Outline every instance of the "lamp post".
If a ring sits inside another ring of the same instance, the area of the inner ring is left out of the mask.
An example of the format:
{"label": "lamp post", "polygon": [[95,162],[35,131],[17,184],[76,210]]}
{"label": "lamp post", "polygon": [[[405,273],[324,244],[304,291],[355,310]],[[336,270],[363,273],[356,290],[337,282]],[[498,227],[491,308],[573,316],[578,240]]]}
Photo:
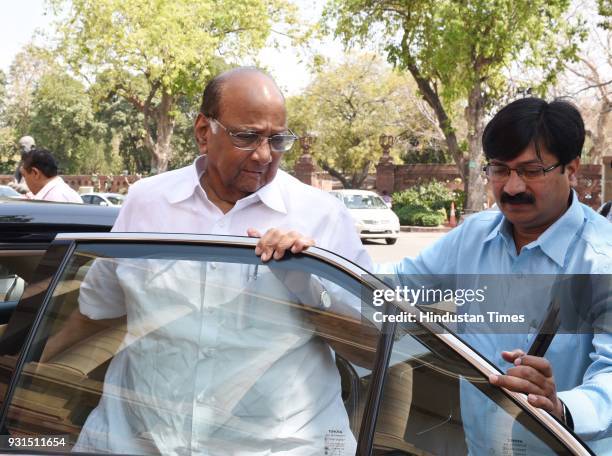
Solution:
{"label": "lamp post", "polygon": [[390,160],[389,151],[389,150],[393,145],[395,142],[395,137],[390,135],[382,134],[381,134],[379,138],[379,143],[383,150],[383,155],[381,159],[381,161],[385,161],[385,162]]}

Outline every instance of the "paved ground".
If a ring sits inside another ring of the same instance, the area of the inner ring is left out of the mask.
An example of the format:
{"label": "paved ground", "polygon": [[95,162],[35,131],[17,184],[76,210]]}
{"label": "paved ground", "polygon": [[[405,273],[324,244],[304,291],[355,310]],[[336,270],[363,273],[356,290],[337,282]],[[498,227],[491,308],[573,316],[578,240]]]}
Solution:
{"label": "paved ground", "polygon": [[396,244],[392,245],[386,245],[384,240],[368,240],[363,243],[375,263],[396,261],[408,256],[416,256],[421,250],[434,242],[446,233],[422,233],[400,232],[400,236]]}

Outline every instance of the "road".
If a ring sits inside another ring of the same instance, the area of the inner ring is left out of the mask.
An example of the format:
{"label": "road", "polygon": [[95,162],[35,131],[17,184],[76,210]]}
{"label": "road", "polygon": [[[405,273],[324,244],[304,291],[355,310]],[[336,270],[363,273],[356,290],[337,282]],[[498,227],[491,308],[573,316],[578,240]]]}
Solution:
{"label": "road", "polygon": [[368,240],[364,242],[366,249],[375,263],[398,261],[407,256],[416,256],[423,249],[434,242],[446,233],[434,233],[400,232],[400,236],[396,244],[392,245],[386,245],[384,240]]}

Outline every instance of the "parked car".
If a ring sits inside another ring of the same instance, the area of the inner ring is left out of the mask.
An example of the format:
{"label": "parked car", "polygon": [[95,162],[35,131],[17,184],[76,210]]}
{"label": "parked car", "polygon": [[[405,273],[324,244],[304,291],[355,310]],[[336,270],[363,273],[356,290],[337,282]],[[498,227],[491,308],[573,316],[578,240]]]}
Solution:
{"label": "parked car", "polygon": [[385,239],[387,244],[395,244],[399,236],[400,228],[399,218],[388,206],[382,198],[372,191],[358,190],[336,190],[329,193],[341,200],[349,210],[354,220],[356,230],[361,239]]}
{"label": "parked car", "polygon": [[20,199],[24,197],[18,192],[9,186],[7,185],[0,185],[0,198],[5,198],[12,199],[10,198],[16,199]]}
{"label": "parked car", "polygon": [[92,193],[87,193],[81,194],[84,203],[88,204],[106,206],[121,206],[126,196],[118,193],[98,193],[94,192]]}
{"label": "parked car", "polygon": [[[511,427],[491,425],[487,434],[475,436],[491,448],[491,454],[511,454],[515,446],[525,453],[510,431],[521,430],[537,443],[540,454],[590,454],[584,444],[550,415],[529,405],[525,396],[492,386],[487,379],[499,370],[462,341],[435,324],[376,323],[372,293],[389,288],[352,263],[317,247],[279,262],[262,264],[254,252],[255,239],[227,236],[130,233],[108,233],[118,209],[48,203],[0,204],[0,261],[4,276],[23,280],[21,296],[0,296],[7,305],[0,345],[0,427],[6,435],[3,450],[52,453],[76,450],[99,454],[115,444],[114,454],[136,449],[142,454],[203,452],[213,454],[227,454],[268,431],[268,426],[299,415],[301,405],[308,403],[310,391],[335,368],[339,377],[341,400],[357,443],[356,455],[409,455],[468,454],[465,432],[471,424],[462,422],[461,407],[479,405],[461,403],[460,382],[473,386],[489,410],[497,411],[510,419]],[[96,296],[114,307],[121,300],[129,318],[106,320],[99,330],[47,357],[51,340],[71,325],[75,313]],[[299,351],[307,342],[320,346],[324,340],[334,351],[335,367],[307,372],[308,351]],[[110,419],[122,434],[92,434],[93,415],[101,416],[108,405],[130,411],[125,422]],[[327,299],[311,303],[298,300],[296,293],[307,284],[284,281],[288,275],[299,281],[315,279],[326,286]],[[341,454],[353,437],[336,428],[328,430],[317,454]],[[401,311],[419,313],[419,308],[393,302],[386,310],[387,315]],[[297,450],[310,443],[287,436]],[[165,447],[168,441],[185,443],[185,448]],[[298,364],[282,362],[294,355],[301,360]],[[274,416],[280,405],[291,413]],[[85,444],[98,441],[101,447],[87,448]],[[186,423],[188,427],[171,427],[167,423]],[[214,437],[197,440],[205,431]],[[112,275],[98,275],[100,267]],[[147,416],[156,419],[144,425]],[[266,445],[275,446],[274,436]]]}

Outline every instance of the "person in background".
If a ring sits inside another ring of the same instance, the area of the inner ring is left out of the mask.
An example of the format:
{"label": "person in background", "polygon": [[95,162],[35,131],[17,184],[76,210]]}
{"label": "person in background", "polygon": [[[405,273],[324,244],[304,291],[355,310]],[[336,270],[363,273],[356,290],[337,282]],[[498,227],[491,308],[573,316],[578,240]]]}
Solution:
{"label": "person in background", "polygon": [[34,138],[30,136],[24,136],[19,139],[18,144],[19,148],[21,152],[21,158],[17,166],[16,170],[14,174],[14,181],[8,185],[17,191],[22,194],[27,194],[29,190],[21,172],[21,166],[23,162],[23,155],[30,151],[36,147]]}
{"label": "person in background", "polygon": [[50,151],[41,148],[37,149],[35,148],[23,154],[22,158],[21,173],[31,193],[27,195],[30,199],[62,202],[79,203],[83,203],[79,194],[65,183],[63,179],[58,175],[58,168],[57,163]]}
{"label": "person in background", "polygon": [[392,198],[387,191],[388,190],[383,190],[381,194],[381,197],[387,206],[390,208],[392,207]]}

